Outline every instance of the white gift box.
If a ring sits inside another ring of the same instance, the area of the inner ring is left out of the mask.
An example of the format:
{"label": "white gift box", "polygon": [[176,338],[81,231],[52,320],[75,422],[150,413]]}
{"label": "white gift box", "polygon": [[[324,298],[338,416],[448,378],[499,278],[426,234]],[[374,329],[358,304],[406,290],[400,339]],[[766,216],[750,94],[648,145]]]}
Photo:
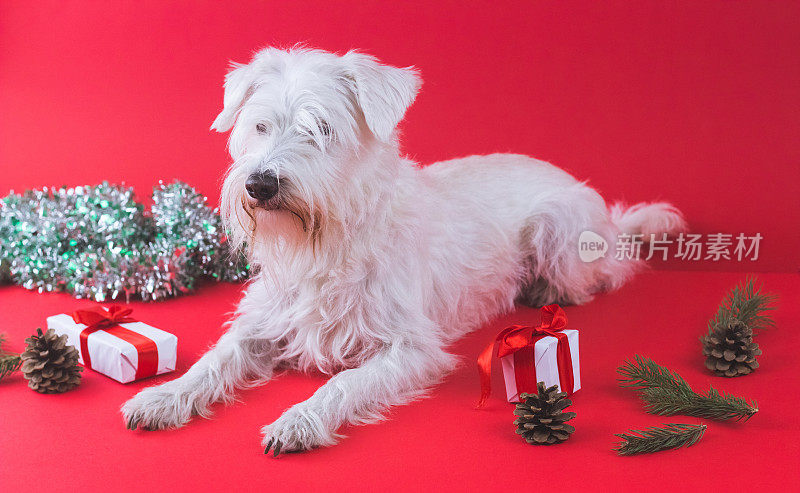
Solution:
{"label": "white gift box", "polygon": [[[101,329],[89,334],[87,341],[88,351],[92,369],[122,383],[127,383],[135,380],[137,371],[139,354],[137,348],[132,344]],[[177,336],[141,322],[120,323],[120,326],[137,333],[153,341],[157,347],[158,361],[156,374],[163,374],[174,370],[176,365],[177,343]],[[80,351],[80,334],[87,326],[81,323],[76,323],[69,314],[58,314],[47,318],[47,325],[61,335],[65,334],[69,337],[67,344],[74,346]],[[84,365],[84,359],[82,353],[79,361]]]}
{"label": "white gift box", "polygon": [[[561,392],[575,392],[581,388],[580,375],[578,330],[567,329],[560,331],[566,335],[570,351],[574,385],[572,389],[561,389],[557,357],[557,338],[552,336],[545,336],[536,341],[533,348],[533,358],[535,369],[536,381],[543,381],[546,387],[558,385]],[[517,389],[516,371],[531,371],[531,368],[515,368],[515,357],[519,352],[500,357],[506,389],[508,402],[520,402],[519,394],[524,392],[531,393],[536,393],[536,388],[526,389]],[[531,350],[528,347],[519,351]]]}

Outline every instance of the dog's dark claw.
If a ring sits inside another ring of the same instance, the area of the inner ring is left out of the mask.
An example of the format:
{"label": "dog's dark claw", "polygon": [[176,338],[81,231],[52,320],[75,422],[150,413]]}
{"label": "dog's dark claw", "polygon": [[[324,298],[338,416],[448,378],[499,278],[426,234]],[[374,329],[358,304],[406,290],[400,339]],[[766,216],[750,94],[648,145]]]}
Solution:
{"label": "dog's dark claw", "polygon": [[282,445],[283,444],[279,441],[281,440],[276,440],[275,448],[274,450],[273,457],[277,457],[280,453]]}
{"label": "dog's dark claw", "polygon": [[270,439],[270,441],[268,442],[264,451],[264,454],[268,454],[271,447],[274,439]]}

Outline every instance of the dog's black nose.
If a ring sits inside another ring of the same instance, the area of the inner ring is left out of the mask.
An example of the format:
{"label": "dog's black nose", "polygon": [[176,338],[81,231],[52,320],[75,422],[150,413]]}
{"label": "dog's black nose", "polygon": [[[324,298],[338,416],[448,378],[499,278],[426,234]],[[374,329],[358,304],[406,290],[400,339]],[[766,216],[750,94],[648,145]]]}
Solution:
{"label": "dog's black nose", "polygon": [[252,173],[247,179],[245,185],[246,190],[249,196],[259,201],[267,201],[274,197],[278,192],[279,188],[279,182],[276,176],[269,172]]}

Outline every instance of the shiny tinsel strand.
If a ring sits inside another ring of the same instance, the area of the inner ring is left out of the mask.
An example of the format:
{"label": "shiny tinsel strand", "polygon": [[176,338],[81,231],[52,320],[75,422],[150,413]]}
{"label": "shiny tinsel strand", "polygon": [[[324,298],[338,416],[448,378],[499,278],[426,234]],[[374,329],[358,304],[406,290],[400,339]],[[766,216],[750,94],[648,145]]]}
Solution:
{"label": "shiny tinsel strand", "polygon": [[184,183],[161,184],[154,189],[151,211],[145,211],[143,205],[135,201],[132,188],[104,183],[99,185],[29,190],[21,194],[11,193],[0,201],[0,282],[13,282],[33,291],[67,291],[77,297],[102,301],[123,297],[128,301],[136,296],[144,300],[160,300],[193,290],[197,281],[204,276],[227,281],[238,281],[247,278],[247,267],[242,256],[231,257],[219,215],[206,204],[207,199]]}

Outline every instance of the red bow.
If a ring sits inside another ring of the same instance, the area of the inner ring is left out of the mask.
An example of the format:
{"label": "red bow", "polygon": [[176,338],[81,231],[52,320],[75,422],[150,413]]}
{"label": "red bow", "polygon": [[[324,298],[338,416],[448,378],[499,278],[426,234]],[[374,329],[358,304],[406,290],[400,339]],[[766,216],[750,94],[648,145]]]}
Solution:
{"label": "red bow", "polygon": [[88,347],[88,336],[96,331],[103,330],[108,333],[126,341],[131,344],[137,349],[138,359],[136,374],[137,379],[157,374],[158,362],[158,350],[155,342],[145,336],[118,325],[124,323],[136,322],[137,320],[129,316],[132,312],[132,308],[127,308],[117,305],[111,305],[108,310],[98,307],[86,310],[77,310],[71,314],[74,322],[87,325],[80,333],[80,349],[85,367],[92,368]]}
{"label": "red bow", "polygon": [[[542,322],[537,326],[512,325],[500,332],[493,343],[489,344],[480,354],[477,361],[479,369],[481,385],[481,397],[477,407],[479,408],[484,406],[491,392],[491,365],[494,354],[499,358],[513,354],[524,348],[532,348],[536,341],[546,336],[552,336],[558,338],[557,349],[557,362],[559,370],[560,390],[571,395],[574,385],[574,378],[572,370],[570,349],[567,339],[567,335],[561,332],[566,326],[567,318],[563,309],[557,303],[541,307],[541,316]],[[536,386],[535,365],[531,357],[529,365],[533,373],[533,382],[526,382],[524,387],[532,390]]]}

